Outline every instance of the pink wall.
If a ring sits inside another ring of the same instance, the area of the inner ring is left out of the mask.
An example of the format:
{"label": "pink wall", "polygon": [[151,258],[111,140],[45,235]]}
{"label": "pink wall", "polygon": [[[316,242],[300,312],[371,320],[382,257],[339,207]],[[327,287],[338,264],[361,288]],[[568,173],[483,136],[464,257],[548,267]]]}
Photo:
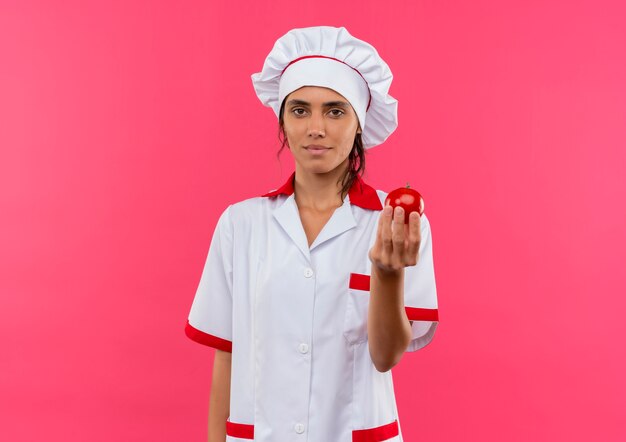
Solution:
{"label": "pink wall", "polygon": [[265,192],[281,183],[293,169],[285,151],[281,170],[277,161],[276,118],[255,97],[249,75],[259,70],[275,39],[291,28],[324,24],[344,26],[354,35],[374,44],[396,74],[390,93],[399,100],[400,127],[385,145],[370,152],[366,180],[387,191],[409,180],[424,196],[432,226],[441,323],[433,344],[407,357],[393,370],[406,441],[626,441],[625,251],[626,191],[626,12],[622,1],[406,1],[385,9],[386,2],[302,2],[269,0],[241,7],[237,2],[173,1],[42,2],[7,0],[0,7],[0,441],[205,441],[212,352],[184,337],[183,329],[218,215],[227,204]]}

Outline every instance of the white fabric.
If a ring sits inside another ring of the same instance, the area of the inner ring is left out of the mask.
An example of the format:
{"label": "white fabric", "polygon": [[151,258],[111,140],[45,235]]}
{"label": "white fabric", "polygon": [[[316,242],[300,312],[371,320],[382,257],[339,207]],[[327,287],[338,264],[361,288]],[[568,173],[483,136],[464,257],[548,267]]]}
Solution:
{"label": "white fabric", "polygon": [[305,58],[293,63],[286,69],[281,77],[279,85],[279,95],[278,102],[282,103],[287,95],[301,87],[310,85],[326,87],[337,91],[350,102],[359,120],[361,127],[365,127],[366,111],[370,96],[367,84],[363,78],[353,69],[347,65],[332,59],[324,58]]}
{"label": "white fabric", "polygon": [[[363,145],[367,149],[383,143],[397,127],[397,100],[388,94],[393,77],[391,70],[372,45],[354,37],[343,27],[318,26],[291,30],[277,40],[265,61],[261,72],[252,74],[251,78],[257,96],[264,105],[271,107],[278,117],[282,102],[279,98],[280,79],[286,69],[285,74],[304,60],[298,61],[286,68],[291,62],[301,57],[317,55],[337,59],[336,64],[345,64],[357,70],[368,85],[371,102],[364,119],[358,118],[361,124]],[[350,100],[345,94],[352,86],[346,86],[346,76],[333,80],[326,76],[322,79],[307,74],[306,84],[313,86],[329,87]],[[306,64],[325,63],[322,58],[312,58]],[[350,102],[356,110],[361,105]]]}
{"label": "white fabric", "polygon": [[[391,371],[381,373],[374,367],[368,350],[367,325],[368,292],[349,288],[350,273],[372,274],[368,253],[374,242],[380,211],[365,209],[350,203],[348,195],[309,248],[293,194],[249,199],[229,206],[219,219],[189,317],[190,325],[206,333],[232,341],[230,422],[254,425],[255,441],[270,442],[292,442],[296,440],[346,442],[352,441],[352,431],[384,425],[398,419]],[[405,307],[437,309],[437,301],[430,224],[425,214],[421,217],[421,240],[418,265],[405,268]],[[417,350],[430,343],[438,322],[416,321],[412,325],[413,339],[407,351]],[[387,196],[386,192],[376,191],[382,204]],[[304,425],[304,433],[296,433],[296,424]],[[403,441],[401,433],[388,441]]]}

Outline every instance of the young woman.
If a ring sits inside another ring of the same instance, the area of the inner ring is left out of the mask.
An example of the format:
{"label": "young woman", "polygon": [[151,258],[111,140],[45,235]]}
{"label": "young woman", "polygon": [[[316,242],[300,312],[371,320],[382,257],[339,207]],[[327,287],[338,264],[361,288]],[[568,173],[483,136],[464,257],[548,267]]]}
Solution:
{"label": "young woman", "polygon": [[387,193],[370,187],[361,177],[365,163],[365,149],[382,144],[397,126],[397,101],[387,94],[393,75],[372,46],[351,36],[345,28],[314,27],[292,30],[278,40],[266,60],[262,71],[251,76],[259,99],[277,113],[283,143],[295,158],[295,171],[279,189],[230,205],[219,218],[186,328],[187,336],[216,349],[210,400],[209,441],[320,442],[402,441],[390,369],[399,362],[405,352],[418,350],[431,342],[438,320],[430,225],[426,216],[413,211],[407,226],[401,208],[382,207]]}

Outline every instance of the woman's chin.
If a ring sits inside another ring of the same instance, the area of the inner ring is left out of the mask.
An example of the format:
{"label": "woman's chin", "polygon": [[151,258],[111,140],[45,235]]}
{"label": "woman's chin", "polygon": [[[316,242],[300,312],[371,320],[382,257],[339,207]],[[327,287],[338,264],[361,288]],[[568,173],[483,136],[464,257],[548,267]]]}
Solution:
{"label": "woman's chin", "polygon": [[320,175],[326,174],[330,173],[334,171],[334,168],[326,166],[319,165],[315,166],[308,165],[300,168],[306,173]]}

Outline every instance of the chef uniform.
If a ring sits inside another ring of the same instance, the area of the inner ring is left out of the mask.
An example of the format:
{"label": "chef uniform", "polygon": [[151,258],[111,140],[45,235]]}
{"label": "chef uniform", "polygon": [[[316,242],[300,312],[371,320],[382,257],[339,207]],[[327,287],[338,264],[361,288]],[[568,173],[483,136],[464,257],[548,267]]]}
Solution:
{"label": "chef uniform", "polygon": [[[186,326],[186,334],[197,342],[232,353],[230,397],[230,416],[226,424],[228,442],[243,441],[284,442],[353,442],[402,441],[391,371],[381,373],[375,368],[369,353],[367,327],[371,266],[368,254],[376,239],[377,225],[387,193],[373,188],[358,177],[339,207],[309,247],[294,196],[294,172],[279,189],[228,206],[219,218]],[[360,119],[364,148],[382,143],[397,126],[397,101],[388,95],[391,71],[372,46],[351,36],[345,28],[315,27],[292,30],[277,41],[261,72],[251,77],[260,100],[278,114],[283,98],[304,85],[329,87],[348,98]],[[404,302],[407,315],[412,322],[412,339],[406,351],[416,351],[431,342],[438,323],[438,316],[430,224],[426,215],[421,215],[421,238],[417,266],[405,267]]]}

